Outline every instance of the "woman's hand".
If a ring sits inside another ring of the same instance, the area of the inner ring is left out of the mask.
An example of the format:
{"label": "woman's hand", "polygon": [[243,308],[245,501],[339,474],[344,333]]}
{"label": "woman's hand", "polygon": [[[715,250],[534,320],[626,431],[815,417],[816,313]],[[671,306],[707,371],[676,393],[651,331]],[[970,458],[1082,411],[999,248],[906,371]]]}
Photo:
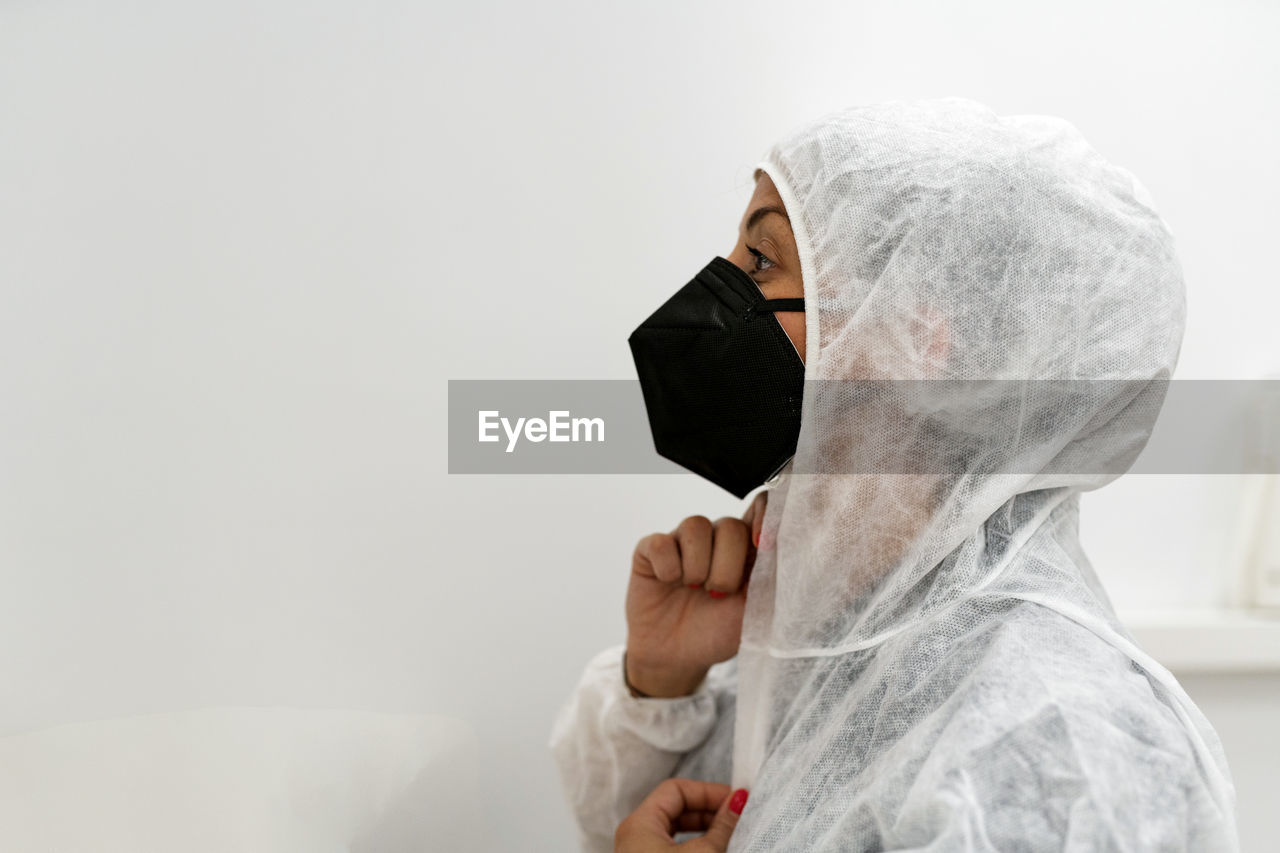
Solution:
{"label": "woman's hand", "polygon": [[[698,853],[724,853],[747,799],[747,792],[744,788],[730,794],[729,785],[678,778],[664,780],[620,825],[615,835],[615,853],[646,853],[675,850]],[[691,832],[705,831],[705,835],[681,844],[674,843],[674,835],[678,832]]]}
{"label": "woman's hand", "polygon": [[713,523],[703,516],[686,517],[672,533],[654,533],[640,540],[634,552],[626,605],[628,628],[626,664],[628,680],[635,689],[654,697],[673,697],[691,694],[703,679],[711,665],[732,658],[738,651],[745,605],[746,585],[754,559],[767,500],[766,490],[758,493],[741,520],[725,517]]}

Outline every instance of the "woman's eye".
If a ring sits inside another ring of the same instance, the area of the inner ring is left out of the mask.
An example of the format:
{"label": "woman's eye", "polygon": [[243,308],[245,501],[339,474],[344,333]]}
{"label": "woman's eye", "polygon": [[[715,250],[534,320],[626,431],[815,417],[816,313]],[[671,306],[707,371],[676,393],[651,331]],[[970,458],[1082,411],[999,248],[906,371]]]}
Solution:
{"label": "woman's eye", "polygon": [[747,249],[754,259],[753,267],[756,272],[763,272],[776,266],[776,264],[758,250],[748,246]]}

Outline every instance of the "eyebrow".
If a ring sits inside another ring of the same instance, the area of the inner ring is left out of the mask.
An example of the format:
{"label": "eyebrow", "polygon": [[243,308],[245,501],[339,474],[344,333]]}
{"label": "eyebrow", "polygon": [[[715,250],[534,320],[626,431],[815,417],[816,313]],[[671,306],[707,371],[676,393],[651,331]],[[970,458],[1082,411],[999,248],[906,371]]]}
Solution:
{"label": "eyebrow", "polygon": [[789,217],[784,209],[780,207],[770,205],[761,207],[752,212],[746,223],[744,230],[749,230],[760,220],[769,213],[776,213],[783,216],[790,223]]}

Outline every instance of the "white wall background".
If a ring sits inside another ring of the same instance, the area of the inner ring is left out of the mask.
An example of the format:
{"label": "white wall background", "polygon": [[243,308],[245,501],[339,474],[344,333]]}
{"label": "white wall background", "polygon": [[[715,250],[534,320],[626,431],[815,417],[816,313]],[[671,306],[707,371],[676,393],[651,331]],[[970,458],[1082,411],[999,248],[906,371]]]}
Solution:
{"label": "white wall background", "polygon": [[[220,704],[273,704],[442,713],[466,720],[477,732],[488,825],[475,828],[478,849],[568,850],[573,836],[545,745],[552,716],[592,652],[623,637],[622,596],[633,542],[690,514],[738,514],[739,502],[692,477],[450,477],[446,474],[445,381],[451,378],[622,378],[634,375],[624,338],[639,321],[715,254],[728,252],[750,190],[750,169],[774,138],[823,111],[874,99],[968,95],[1004,113],[1045,112],[1070,118],[1102,153],[1140,176],[1180,238],[1191,303],[1180,377],[1253,377],[1280,367],[1274,327],[1280,300],[1272,259],[1280,143],[1280,8],[1264,3],[944,3],[576,2],[480,4],[317,2],[98,3],[8,0],[0,8],[0,596],[0,734],[81,719]],[[1125,479],[1086,501],[1084,529],[1093,558],[1119,605],[1149,607],[1222,602],[1239,483],[1227,477]]]}

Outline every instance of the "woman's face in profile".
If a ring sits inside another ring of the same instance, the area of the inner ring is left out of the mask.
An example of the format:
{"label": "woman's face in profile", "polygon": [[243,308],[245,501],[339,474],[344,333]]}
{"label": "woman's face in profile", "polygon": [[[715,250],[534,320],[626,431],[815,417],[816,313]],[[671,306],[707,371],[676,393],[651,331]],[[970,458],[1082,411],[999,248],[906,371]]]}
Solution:
{"label": "woman's face in profile", "polygon": [[[767,173],[758,172],[755,189],[740,223],[736,246],[726,258],[752,277],[767,299],[804,297],[804,291],[797,248],[788,215],[775,185]],[[806,354],[805,312],[776,312],[775,316],[795,347],[803,362]]]}
{"label": "woman's face in profile", "polygon": [[[843,435],[845,440],[823,442],[824,461],[830,470],[850,472],[851,477],[822,477],[809,492],[812,511],[876,519],[859,540],[864,565],[848,578],[848,596],[861,594],[901,560],[935,510],[936,475],[898,474],[858,476],[859,435],[887,435],[894,427],[895,412],[881,412],[876,422],[871,412],[857,413],[858,428],[830,433],[829,437]],[[921,304],[903,307],[902,315],[866,322],[858,346],[848,347],[824,371],[849,379],[936,378],[945,363],[951,346],[948,325],[938,312]],[[780,194],[769,175],[759,171],[755,189],[742,218],[735,247],[726,258],[753,278],[767,299],[805,296],[795,237]],[[806,357],[806,313],[778,311],[775,316],[803,361]],[[817,428],[823,432],[842,428],[824,419]],[[824,417],[845,416],[823,409]]]}

